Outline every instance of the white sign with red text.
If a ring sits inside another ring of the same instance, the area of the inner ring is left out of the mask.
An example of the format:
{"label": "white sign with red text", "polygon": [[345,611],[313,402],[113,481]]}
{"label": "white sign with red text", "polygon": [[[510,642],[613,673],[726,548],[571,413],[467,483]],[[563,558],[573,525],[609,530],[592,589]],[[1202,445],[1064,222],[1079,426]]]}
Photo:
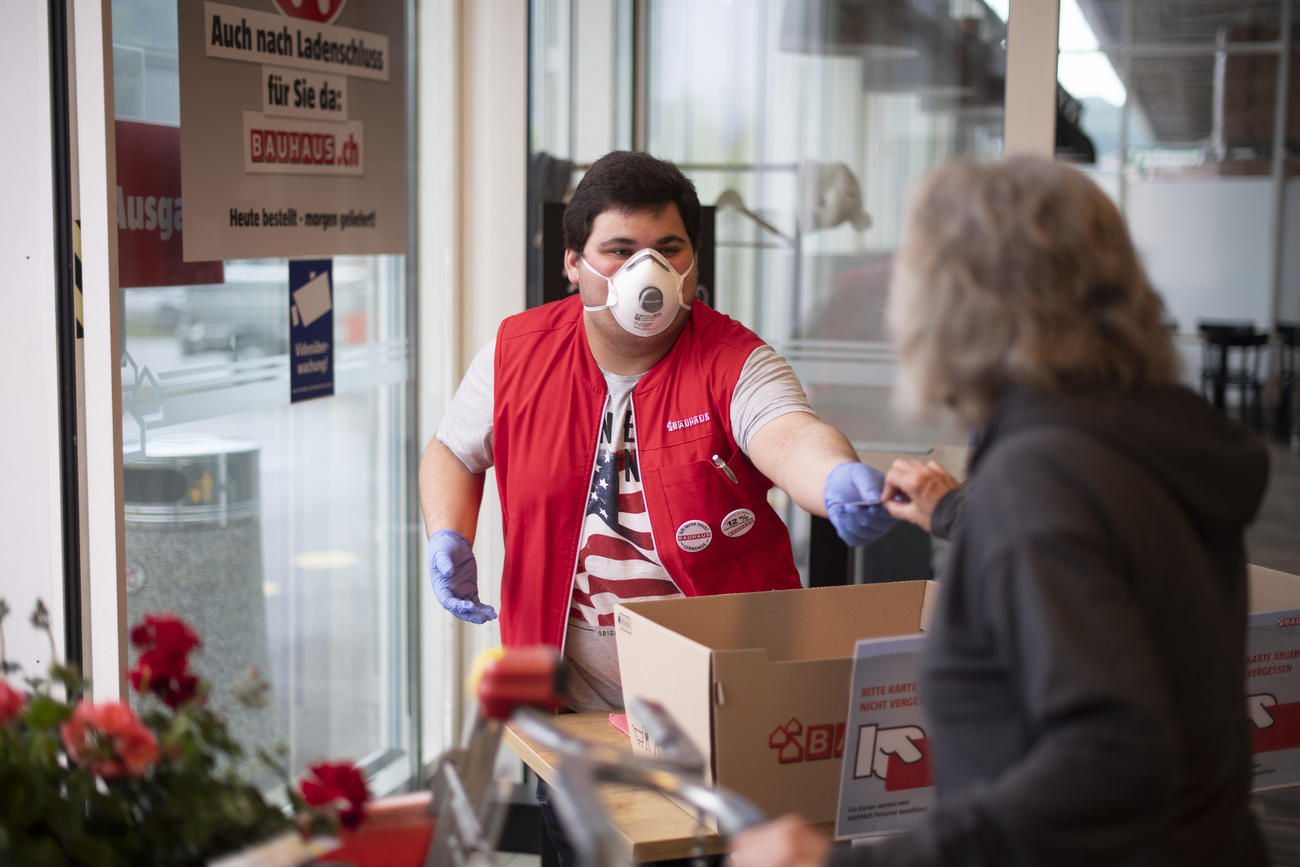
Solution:
{"label": "white sign with red text", "polygon": [[364,131],[361,123],[334,124],[269,117],[259,112],[244,112],[244,164],[246,173],[364,175]]}
{"label": "white sign with red text", "polygon": [[1246,659],[1247,708],[1252,742],[1252,789],[1263,790],[1300,784],[1300,616],[1293,610],[1256,612],[1250,615]]}
{"label": "white sign with red text", "polygon": [[859,640],[855,646],[843,766],[835,836],[839,839],[915,828],[930,808],[933,793],[927,723],[918,692],[916,678],[917,663],[925,635],[917,635]]}
{"label": "white sign with red text", "polygon": [[177,0],[181,104],[181,182],[185,205],[184,261],[273,257],[320,258],[343,254],[405,253],[407,233],[407,202],[405,4],[392,0],[376,2],[245,0]]}

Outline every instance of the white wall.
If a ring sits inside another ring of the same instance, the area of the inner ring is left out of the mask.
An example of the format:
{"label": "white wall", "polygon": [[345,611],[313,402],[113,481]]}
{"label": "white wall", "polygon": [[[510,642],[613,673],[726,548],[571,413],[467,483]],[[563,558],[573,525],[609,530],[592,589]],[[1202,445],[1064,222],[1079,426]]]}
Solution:
{"label": "white wall", "polygon": [[1195,332],[1197,319],[1253,320],[1260,328],[1267,324],[1270,304],[1269,262],[1272,233],[1270,178],[1177,179],[1129,183],[1127,215],[1130,229],[1154,286],[1164,297],[1171,315],[1177,318],[1182,332]]}
{"label": "white wall", "polygon": [[[454,390],[474,354],[494,335],[501,319],[523,309],[525,292],[525,238],[528,9],[525,0],[423,0],[418,9],[420,78],[418,175],[419,193],[419,437],[426,443],[434,434]],[[424,715],[422,761],[427,761],[456,740],[463,715],[463,678],[477,652],[500,643],[498,624],[474,626],[452,619],[432,599],[423,566],[421,578],[421,685]],[[482,598],[498,606],[502,562],[501,521],[494,480],[489,472],[475,545]]]}
{"label": "white wall", "polygon": [[[460,74],[462,108],[457,161],[462,187],[457,216],[461,238],[458,254],[461,258],[455,288],[461,303],[462,352],[457,380],[472,357],[495,333],[502,319],[525,309],[526,247],[527,96],[527,3],[522,0],[461,0],[463,17]],[[501,519],[494,474],[488,472],[475,542],[480,590],[484,599],[499,607],[503,551]],[[465,660],[472,660],[483,650],[500,645],[499,621],[479,626],[461,624]]]}
{"label": "white wall", "polygon": [[1292,178],[1286,183],[1282,276],[1278,317],[1279,321],[1300,322],[1300,178]]}
{"label": "white wall", "polygon": [[0,169],[7,207],[0,209],[0,261],[5,262],[4,314],[0,319],[0,398],[5,420],[0,460],[0,550],[5,558],[0,573],[0,594],[13,610],[3,629],[7,656],[22,663],[27,673],[42,673],[49,656],[48,642],[26,623],[36,598],[42,598],[56,618],[56,634],[62,654],[62,543],[57,381],[54,234],[47,8],[45,2],[0,3],[0,31],[6,34],[7,49],[0,53],[0,116],[10,120],[5,136],[0,136]]}
{"label": "white wall", "polygon": [[126,621],[122,495],[121,317],[117,272],[117,238],[115,204],[115,159],[110,0],[70,0],[70,78],[72,82],[74,203],[80,223],[85,325],[84,354],[79,373],[85,400],[80,412],[86,432],[81,441],[82,570],[81,583],[83,617],[89,627],[89,640],[84,643],[85,667],[93,682],[95,700],[117,699],[126,692]]}

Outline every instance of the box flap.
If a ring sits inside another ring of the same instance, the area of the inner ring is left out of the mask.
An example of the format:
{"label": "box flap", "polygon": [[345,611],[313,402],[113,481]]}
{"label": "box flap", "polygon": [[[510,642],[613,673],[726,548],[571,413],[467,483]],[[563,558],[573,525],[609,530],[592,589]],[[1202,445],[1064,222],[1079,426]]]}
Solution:
{"label": "box flap", "polygon": [[929,631],[934,610],[937,606],[941,585],[936,581],[925,581],[925,593],[919,626],[920,631],[925,632]]}
{"label": "box flap", "polygon": [[918,631],[933,582],[917,580],[875,584],[749,593],[636,602],[622,606],[685,638],[716,651],[765,647],[771,661],[851,657],[856,639]]}
{"label": "box flap", "polygon": [[[711,652],[707,647],[690,640],[637,611],[634,605],[618,605],[615,612],[616,640],[625,703],[633,695],[658,703],[668,709],[676,723],[705,758],[708,780],[712,783],[711,708]],[[655,745],[648,740],[644,727],[629,710],[629,733],[634,751],[646,755],[655,755]]]}
{"label": "box flap", "polygon": [[1300,576],[1256,565],[1248,565],[1249,594],[1249,608],[1251,613],[1272,612],[1296,609],[1300,609]]}

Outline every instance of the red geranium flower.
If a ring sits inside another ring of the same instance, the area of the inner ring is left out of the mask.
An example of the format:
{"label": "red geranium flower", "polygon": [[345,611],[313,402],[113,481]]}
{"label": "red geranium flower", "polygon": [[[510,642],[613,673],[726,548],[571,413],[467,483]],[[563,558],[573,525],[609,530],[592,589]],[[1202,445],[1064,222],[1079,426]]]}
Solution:
{"label": "red geranium flower", "polygon": [[169,677],[156,675],[142,657],[138,667],[129,672],[132,684],[137,692],[149,691],[159,696],[162,701],[175,710],[195,696],[198,691],[199,680],[197,676],[185,673]]}
{"label": "red geranium flower", "polygon": [[300,790],[304,799],[310,806],[334,806],[339,808],[340,821],[345,828],[355,828],[361,821],[364,814],[363,805],[371,796],[361,771],[349,762],[322,762],[311,766],[308,771],[309,776],[300,781]]}
{"label": "red geranium flower", "polygon": [[197,634],[189,624],[169,612],[161,615],[146,614],[143,621],[132,628],[130,638],[133,645],[143,649],[155,649],[166,655],[183,658],[201,644]]}
{"label": "red geranium flower", "polygon": [[92,773],[106,779],[125,775],[141,777],[158,758],[158,746],[153,732],[141,724],[128,705],[118,702],[106,702],[97,705],[83,699],[77,704],[69,721],[60,725],[60,734],[71,760],[89,767]]}
{"label": "red geranium flower", "polygon": [[138,692],[152,691],[174,710],[196,694],[199,679],[188,671],[188,654],[200,645],[198,635],[188,623],[169,613],[161,615],[149,614],[131,630],[130,638],[133,645],[142,650],[136,667],[129,672],[132,684]]}
{"label": "red geranium flower", "polygon": [[26,695],[10,686],[7,681],[0,680],[0,725],[6,725],[19,717],[23,712],[26,702]]}

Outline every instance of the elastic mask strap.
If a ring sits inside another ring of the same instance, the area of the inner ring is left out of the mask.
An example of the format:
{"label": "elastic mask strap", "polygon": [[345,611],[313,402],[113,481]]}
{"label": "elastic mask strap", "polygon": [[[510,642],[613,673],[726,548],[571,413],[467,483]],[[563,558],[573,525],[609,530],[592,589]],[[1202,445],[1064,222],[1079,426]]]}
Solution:
{"label": "elastic mask strap", "polygon": [[583,305],[584,311],[591,312],[597,312],[614,307],[616,302],[616,291],[611,280],[588,264],[585,258],[580,257],[580,263],[594,274],[606,280],[607,284],[607,299],[606,304],[597,306],[591,306]]}
{"label": "elastic mask strap", "polygon": [[677,291],[681,308],[689,312],[694,301],[693,297],[687,301],[681,300],[681,286],[684,282],[686,278],[695,268],[697,256],[695,256],[687,270],[680,275],[678,281]]}

